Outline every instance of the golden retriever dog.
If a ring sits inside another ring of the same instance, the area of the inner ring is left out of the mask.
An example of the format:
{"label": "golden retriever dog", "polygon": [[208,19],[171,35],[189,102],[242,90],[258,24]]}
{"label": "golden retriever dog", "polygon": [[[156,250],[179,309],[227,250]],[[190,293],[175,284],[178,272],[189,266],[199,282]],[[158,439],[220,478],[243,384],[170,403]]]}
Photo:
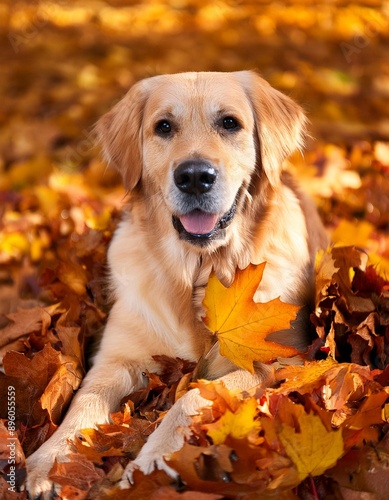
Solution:
{"label": "golden retriever dog", "polygon": [[[255,295],[255,302],[265,302],[280,296],[283,301],[303,306],[312,301],[314,285],[314,264],[316,249],[327,245],[325,233],[314,207],[296,186],[290,175],[282,171],[283,160],[303,144],[306,119],[300,107],[288,97],[274,89],[253,71],[227,73],[207,72],[155,76],[136,83],[118,104],[97,123],[97,132],[107,161],[122,173],[125,186],[130,194],[124,217],[115,234],[108,253],[108,258],[114,302],[97,354],[59,429],[27,461],[27,488],[31,496],[50,497],[53,485],[47,477],[55,459],[66,460],[68,444],[79,430],[109,421],[109,413],[117,410],[121,399],[146,383],[145,371],[158,372],[159,366],[153,359],[153,355],[165,355],[194,361],[206,357],[204,379],[223,379],[227,386],[246,390],[259,384],[269,384],[270,367],[259,364],[254,375],[240,369],[212,348],[212,336],[201,322],[204,292],[211,270],[227,286],[232,282],[236,269],[267,261],[264,276]],[[203,399],[196,388],[178,400],[144,446],[139,455],[125,470],[122,484],[127,487],[135,467],[148,474],[155,468],[163,469],[173,477],[177,474],[168,464],[168,456],[184,444],[184,431],[192,415],[211,402]],[[307,347],[303,327],[282,332],[282,341],[301,349]]]}

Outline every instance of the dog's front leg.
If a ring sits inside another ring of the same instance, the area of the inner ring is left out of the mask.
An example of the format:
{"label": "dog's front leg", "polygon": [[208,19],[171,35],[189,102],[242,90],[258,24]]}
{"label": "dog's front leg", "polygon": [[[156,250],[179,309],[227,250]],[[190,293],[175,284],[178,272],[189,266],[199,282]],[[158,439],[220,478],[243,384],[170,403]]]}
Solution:
{"label": "dog's front leg", "polygon": [[27,490],[32,498],[39,497],[45,499],[50,499],[54,490],[54,484],[48,479],[48,474],[55,460],[62,461],[66,460],[65,456],[69,451],[68,441],[73,439],[79,429],[94,427],[98,423],[107,422],[111,412],[118,408],[121,398],[138,388],[142,382],[141,368],[133,364],[129,367],[125,362],[115,359],[115,363],[111,363],[105,359],[97,363],[87,375],[80,389],[73,400],[64,420],[56,432],[33,454],[27,460]]}
{"label": "dog's front leg", "polygon": [[184,444],[185,435],[189,435],[189,427],[191,420],[191,415],[197,414],[200,408],[210,405],[210,401],[201,397],[198,389],[192,389],[176,402],[172,408],[170,409],[160,425],[152,434],[136,459],[128,464],[124,472],[120,486],[122,488],[128,488],[131,483],[134,470],[139,469],[145,474],[149,474],[155,469],[164,470],[171,478],[177,478],[178,475],[166,462],[163,457],[179,450]]}
{"label": "dog's front leg", "polygon": [[[128,488],[132,480],[133,473],[135,469],[139,469],[145,474],[150,474],[155,468],[165,471],[171,478],[177,478],[178,474],[168,464],[168,462],[163,458],[182,448],[186,437],[190,436],[190,431],[189,426],[191,422],[191,417],[199,413],[203,407],[212,406],[212,402],[202,397],[198,388],[194,388],[181,397],[169,411],[158,428],[152,434],[136,459],[128,464],[124,472],[122,480],[120,484],[121,488]],[[244,370],[236,370],[216,380],[222,380],[228,389],[234,389],[247,390],[258,385],[268,385],[272,375],[272,370],[270,366],[263,365],[258,373],[253,375]]]}

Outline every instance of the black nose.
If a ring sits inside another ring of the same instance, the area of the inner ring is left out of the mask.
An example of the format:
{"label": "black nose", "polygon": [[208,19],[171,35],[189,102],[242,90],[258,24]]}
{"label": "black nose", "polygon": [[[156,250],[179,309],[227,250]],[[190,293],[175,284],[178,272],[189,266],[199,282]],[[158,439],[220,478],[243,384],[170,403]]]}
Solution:
{"label": "black nose", "polygon": [[190,194],[202,194],[210,191],[214,184],[218,175],[218,171],[209,164],[208,162],[200,160],[188,160],[181,163],[174,172],[174,180],[177,187],[183,192]]}

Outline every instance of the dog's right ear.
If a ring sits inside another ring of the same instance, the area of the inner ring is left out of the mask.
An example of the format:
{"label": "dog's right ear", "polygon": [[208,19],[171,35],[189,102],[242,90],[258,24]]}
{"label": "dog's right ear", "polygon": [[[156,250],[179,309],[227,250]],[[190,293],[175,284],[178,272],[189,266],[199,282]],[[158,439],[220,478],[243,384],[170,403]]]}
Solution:
{"label": "dog's right ear", "polygon": [[107,113],[99,120],[95,126],[95,133],[97,137],[97,141],[102,148],[104,156],[108,163],[121,173],[126,190],[129,191],[133,190],[140,180],[142,172],[142,127],[143,111],[147,97],[146,87],[143,80],[132,86],[126,95]]}

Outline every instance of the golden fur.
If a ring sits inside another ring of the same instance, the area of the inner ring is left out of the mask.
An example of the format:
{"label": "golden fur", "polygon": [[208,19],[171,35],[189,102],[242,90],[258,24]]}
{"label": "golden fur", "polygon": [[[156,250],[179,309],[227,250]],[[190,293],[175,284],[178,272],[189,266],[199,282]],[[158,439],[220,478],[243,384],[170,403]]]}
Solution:
{"label": "golden fur", "polygon": [[[108,254],[114,303],[101,343],[93,364],[60,427],[50,439],[28,459],[28,489],[32,495],[42,493],[48,497],[52,485],[46,477],[55,457],[63,460],[67,450],[67,442],[79,429],[107,421],[111,412],[117,409],[120,399],[145,383],[143,372],[159,370],[151,356],[158,354],[195,360],[208,354],[212,340],[200,320],[203,313],[201,304],[205,288],[212,268],[224,285],[232,282],[236,268],[244,268],[250,263],[267,262],[263,280],[255,296],[255,301],[267,301],[279,296],[283,301],[304,305],[313,297],[313,266],[316,249],[326,245],[326,237],[315,209],[295,185],[290,176],[282,171],[283,160],[303,143],[305,117],[300,107],[289,98],[274,89],[255,73],[243,71],[234,73],[188,73],[153,77],[135,84],[121,101],[98,122],[97,130],[107,161],[121,172],[126,188],[131,194],[126,213],[114,237]],[[163,457],[183,446],[183,434],[176,429],[188,425],[190,415],[210,402],[202,399],[194,389],[177,402],[151,437],[136,460],[126,468],[122,484],[127,485],[136,466],[147,473],[157,467],[175,475]],[[260,366],[254,376],[239,369],[213,349],[208,356],[207,379],[222,377],[227,386],[245,389],[267,381],[270,367]],[[301,325],[280,334],[281,341],[303,348],[306,341]]]}

